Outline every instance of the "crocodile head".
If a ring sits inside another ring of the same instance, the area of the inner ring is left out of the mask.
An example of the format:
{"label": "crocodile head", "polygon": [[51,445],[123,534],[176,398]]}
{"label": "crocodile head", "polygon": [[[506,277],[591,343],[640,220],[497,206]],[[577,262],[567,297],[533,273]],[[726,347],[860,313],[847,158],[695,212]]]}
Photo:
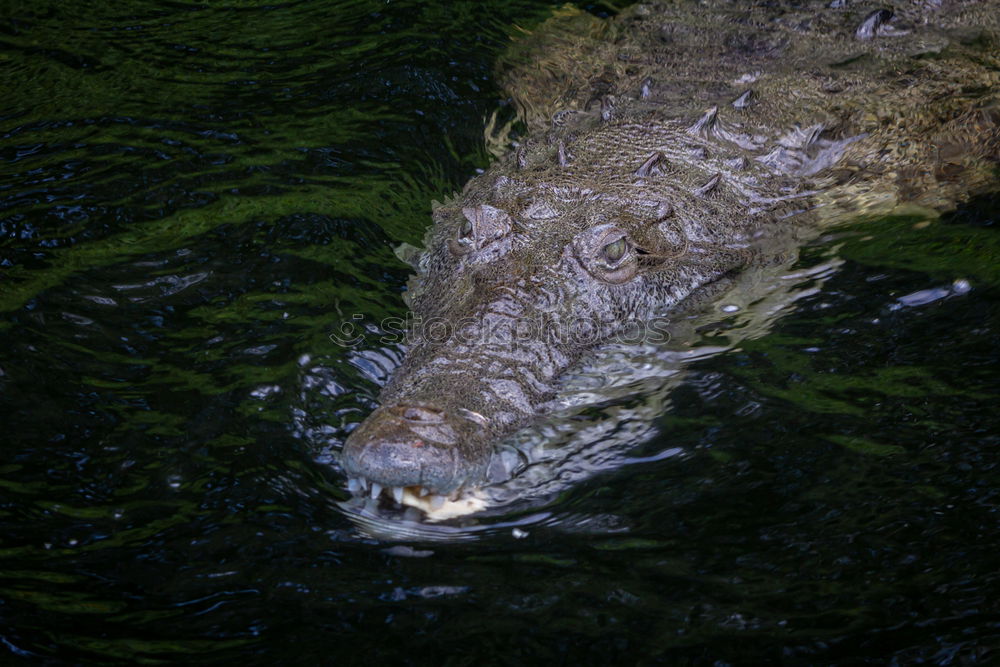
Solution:
{"label": "crocodile head", "polygon": [[615,335],[662,336],[658,314],[747,261],[746,236],[715,211],[717,205],[677,174],[676,188],[664,189],[662,178],[652,194],[645,186],[653,167],[650,155],[634,155],[633,182],[627,191],[560,185],[547,179],[508,177],[513,157],[472,181],[456,202],[438,207],[407,296],[415,318],[406,357],[381,394],[381,405],[350,434],[341,456],[353,489],[370,489],[374,498],[384,488],[399,500],[427,497],[431,505],[507,473],[494,454],[495,443],[532,420],[558,388],[560,376],[589,349]]}

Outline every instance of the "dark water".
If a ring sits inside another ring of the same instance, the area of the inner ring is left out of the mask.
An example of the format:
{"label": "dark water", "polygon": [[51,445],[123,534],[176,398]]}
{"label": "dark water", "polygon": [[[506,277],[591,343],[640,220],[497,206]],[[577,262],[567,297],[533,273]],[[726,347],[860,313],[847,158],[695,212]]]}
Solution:
{"label": "dark water", "polygon": [[[348,497],[334,455],[349,428],[366,415],[399,350],[369,337],[353,348],[339,347],[328,336],[357,313],[368,323],[400,314],[407,269],[392,256],[393,243],[420,241],[433,198],[443,198],[488,161],[481,130],[492,111],[507,114],[490,77],[491,64],[515,24],[532,25],[547,7],[528,0],[426,4],[411,2],[6,2],[0,15],[0,160],[0,426],[0,663],[354,664],[382,660],[452,664],[609,662],[656,658],[667,664],[986,664],[1000,659],[1000,349],[1000,205],[983,198],[936,223],[900,218],[853,224],[806,248],[797,268],[800,297],[767,332],[690,363],[623,461],[522,505],[513,504],[457,530],[472,538],[451,543],[371,540],[336,504]],[[591,409],[580,426],[628,424],[616,417],[641,395]],[[703,347],[730,335],[719,328],[702,333]]]}

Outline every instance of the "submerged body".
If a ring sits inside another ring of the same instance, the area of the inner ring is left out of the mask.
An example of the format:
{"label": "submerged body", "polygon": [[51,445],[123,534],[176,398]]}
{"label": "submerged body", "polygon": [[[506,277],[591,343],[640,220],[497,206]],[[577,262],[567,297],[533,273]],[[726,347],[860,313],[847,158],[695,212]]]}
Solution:
{"label": "submerged body", "polygon": [[800,3],[793,7],[653,2],[634,6],[611,21],[567,11],[520,40],[502,64],[502,78],[529,130],[516,148],[467,185],[455,200],[436,208],[408,297],[417,319],[406,358],[380,396],[382,405],[349,436],[342,463],[355,488],[432,508],[464,490],[509,475],[511,467],[493,453],[496,442],[532,421],[559,389],[561,377],[588,351],[617,334],[656,340],[659,322],[724,290],[733,276],[752,267],[785,261],[809,237],[840,220],[911,206],[942,211],[972,194],[996,188],[1000,154],[1000,57],[997,50],[1000,9],[995,3],[923,3],[897,15],[867,3]]}

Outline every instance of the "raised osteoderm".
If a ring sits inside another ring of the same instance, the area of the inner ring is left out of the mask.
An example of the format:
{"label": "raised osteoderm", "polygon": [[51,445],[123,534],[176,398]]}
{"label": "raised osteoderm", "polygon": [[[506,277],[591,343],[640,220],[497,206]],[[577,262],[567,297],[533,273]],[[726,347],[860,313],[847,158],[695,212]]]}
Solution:
{"label": "raised osteoderm", "polygon": [[409,304],[420,322],[407,356],[381,394],[381,406],[350,434],[343,451],[343,465],[353,489],[433,508],[498,474],[494,444],[530,421],[558,389],[560,376],[590,349],[618,331],[712,295],[747,266],[782,259],[820,228],[907,205],[940,211],[996,185],[1000,141],[998,3],[915,0],[896,12],[861,1],[731,3],[709,0],[701,3],[647,2],[606,21],[569,9],[517,40],[500,64],[500,76],[528,129],[522,140],[452,201],[436,208],[409,292]]}

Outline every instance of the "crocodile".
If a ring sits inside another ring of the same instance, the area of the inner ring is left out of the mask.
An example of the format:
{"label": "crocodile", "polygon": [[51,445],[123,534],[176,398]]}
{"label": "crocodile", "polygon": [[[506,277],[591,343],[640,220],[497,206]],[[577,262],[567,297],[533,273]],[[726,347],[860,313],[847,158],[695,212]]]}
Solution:
{"label": "crocodile", "polygon": [[416,318],[405,357],[380,394],[380,405],[348,435],[340,457],[354,492],[432,510],[510,472],[496,453],[496,443],[535,420],[559,389],[561,378],[593,348],[625,331],[655,337],[658,323],[703,304],[751,268],[787,261],[805,241],[843,221],[912,209],[939,214],[978,194],[996,191],[1000,148],[1000,3],[918,0],[893,9],[860,1],[750,2],[655,0],[634,5],[607,19],[565,6],[534,31],[521,30],[498,64],[498,78],[515,106],[521,130],[506,152],[451,200],[435,206],[423,249],[410,255],[415,271],[405,298]]}

